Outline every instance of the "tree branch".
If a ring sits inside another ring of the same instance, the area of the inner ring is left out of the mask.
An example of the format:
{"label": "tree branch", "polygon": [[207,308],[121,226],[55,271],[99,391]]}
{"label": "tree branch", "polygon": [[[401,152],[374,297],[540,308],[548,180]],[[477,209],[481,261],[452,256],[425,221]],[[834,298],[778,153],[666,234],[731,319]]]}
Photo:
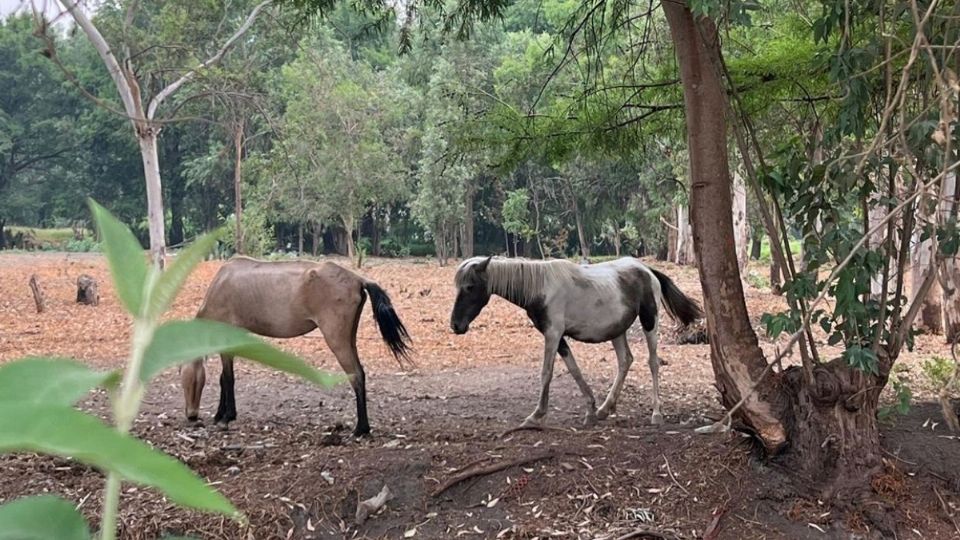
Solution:
{"label": "tree branch", "polygon": [[152,120],[155,116],[157,108],[161,105],[163,101],[174,93],[182,86],[194,78],[198,72],[206,68],[219,62],[234,44],[238,40],[246,33],[253,24],[260,12],[272,2],[272,0],[265,0],[256,6],[250,13],[245,21],[215,54],[195,68],[191,70],[159,92],[151,101],[147,110],[147,118]]}

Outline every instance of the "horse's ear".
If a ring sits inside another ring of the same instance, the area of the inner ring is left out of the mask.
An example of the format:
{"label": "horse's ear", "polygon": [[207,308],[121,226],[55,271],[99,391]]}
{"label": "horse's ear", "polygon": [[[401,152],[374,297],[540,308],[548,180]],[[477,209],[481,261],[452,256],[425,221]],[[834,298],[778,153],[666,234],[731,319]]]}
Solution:
{"label": "horse's ear", "polygon": [[487,258],[481,262],[477,263],[476,268],[477,272],[485,272],[489,264],[492,259],[492,255]]}

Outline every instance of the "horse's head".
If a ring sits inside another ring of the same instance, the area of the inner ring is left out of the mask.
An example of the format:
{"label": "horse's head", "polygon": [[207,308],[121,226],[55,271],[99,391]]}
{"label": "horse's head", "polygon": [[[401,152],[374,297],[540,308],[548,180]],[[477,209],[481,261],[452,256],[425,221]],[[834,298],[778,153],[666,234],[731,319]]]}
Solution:
{"label": "horse's head", "polygon": [[487,269],[492,257],[472,259],[464,262],[458,270],[455,280],[457,288],[457,295],[451,316],[451,327],[457,335],[467,333],[470,324],[479,314],[489,301],[491,294],[488,285]]}

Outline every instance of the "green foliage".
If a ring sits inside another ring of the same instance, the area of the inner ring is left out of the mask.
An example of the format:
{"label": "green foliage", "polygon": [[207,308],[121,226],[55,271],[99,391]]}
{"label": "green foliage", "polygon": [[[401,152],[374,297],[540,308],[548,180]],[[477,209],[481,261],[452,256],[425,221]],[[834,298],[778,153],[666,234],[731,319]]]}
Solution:
{"label": "green foliage", "polygon": [[938,388],[944,388],[949,384],[952,379],[956,366],[952,360],[938,356],[934,356],[929,359],[925,360],[922,365],[922,370],[927,379],[933,383]]}
{"label": "green foliage", "polygon": [[0,531],[0,540],[89,540],[91,536],[87,524],[72,503],[55,496],[44,495],[14,500],[0,507],[0,524],[4,524]]}
{"label": "green foliage", "polygon": [[906,368],[902,368],[898,365],[895,369],[896,373],[890,379],[893,388],[895,401],[893,405],[879,408],[878,417],[881,419],[889,419],[896,415],[905,416],[909,411],[913,395],[912,391],[909,386],[909,381],[906,375]]}
{"label": "green foliage", "polygon": [[[301,360],[272,347],[244,330],[206,320],[158,322],[191,272],[215,244],[220,232],[208,234],[182,251],[166,272],[147,267],[140,245],[129,230],[105,209],[91,200],[90,205],[103,245],[117,294],[135,321],[130,357],[117,391],[118,372],[99,373],[71,360],[30,358],[0,366],[0,452],[37,452],[71,458],[93,466],[108,474],[103,510],[102,539],[114,539],[121,480],[155,488],[175,503],[197,509],[241,517],[231,503],[181,462],[162,453],[128,434],[140,407],[146,384],[161,370],[208,354],[227,351],[299,376],[320,385],[329,386],[345,379],[315,370]],[[0,538],[89,538],[86,525],[70,504],[53,498],[20,499],[0,507]],[[94,416],[74,409],[72,404],[96,386],[110,388],[116,426],[110,427]]]}
{"label": "green foliage", "polygon": [[516,234],[526,239],[531,239],[536,232],[531,225],[531,215],[528,207],[529,203],[529,196],[527,190],[523,189],[517,189],[506,193],[506,199],[503,205],[502,216],[503,214],[503,227],[508,232]]}

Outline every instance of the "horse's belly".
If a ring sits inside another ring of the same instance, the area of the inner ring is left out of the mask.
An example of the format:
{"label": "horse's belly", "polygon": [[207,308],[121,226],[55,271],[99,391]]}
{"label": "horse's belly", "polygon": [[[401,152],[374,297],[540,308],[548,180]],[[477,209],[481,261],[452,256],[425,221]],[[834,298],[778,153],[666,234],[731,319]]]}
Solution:
{"label": "horse's belly", "polygon": [[564,335],[581,342],[592,343],[600,343],[609,341],[625,333],[636,319],[638,314],[624,311],[620,313],[610,313],[604,316],[596,316],[591,318],[575,317],[568,321]]}

